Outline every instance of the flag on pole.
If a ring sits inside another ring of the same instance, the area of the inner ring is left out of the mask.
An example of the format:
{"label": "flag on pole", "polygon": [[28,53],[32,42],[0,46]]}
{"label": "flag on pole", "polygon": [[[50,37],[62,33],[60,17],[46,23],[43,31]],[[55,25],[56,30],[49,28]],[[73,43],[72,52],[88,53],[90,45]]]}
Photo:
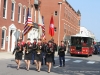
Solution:
{"label": "flag on pole", "polygon": [[49,33],[51,36],[52,38],[54,35],[54,23],[53,16],[51,16],[50,24],[49,29]]}
{"label": "flag on pole", "polygon": [[42,32],[43,32],[42,35],[42,39],[45,40],[46,39],[45,36],[45,29],[44,20],[44,16],[42,16],[42,23],[43,21]]}
{"label": "flag on pole", "polygon": [[38,22],[39,30],[39,38],[43,37],[42,36],[42,29],[43,23],[42,18],[39,10]]}
{"label": "flag on pole", "polygon": [[24,37],[32,28],[32,19],[29,7],[28,9],[26,19],[26,20],[24,28],[24,33],[23,31]]}

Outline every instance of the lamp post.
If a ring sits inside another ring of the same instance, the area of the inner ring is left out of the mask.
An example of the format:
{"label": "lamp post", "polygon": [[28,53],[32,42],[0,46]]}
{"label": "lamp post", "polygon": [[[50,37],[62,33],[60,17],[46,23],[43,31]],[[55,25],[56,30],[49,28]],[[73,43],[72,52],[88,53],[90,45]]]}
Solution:
{"label": "lamp post", "polygon": [[58,32],[58,45],[59,47],[60,37],[60,20],[61,10],[61,6],[62,2],[58,2],[58,3],[60,6],[59,11],[59,15],[58,26],[59,27]]}

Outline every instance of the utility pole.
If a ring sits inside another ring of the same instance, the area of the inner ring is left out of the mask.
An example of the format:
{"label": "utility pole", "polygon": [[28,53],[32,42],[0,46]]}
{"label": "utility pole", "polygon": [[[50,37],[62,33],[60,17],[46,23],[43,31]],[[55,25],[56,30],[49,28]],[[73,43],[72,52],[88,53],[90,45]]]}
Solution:
{"label": "utility pole", "polygon": [[61,10],[61,6],[62,2],[58,2],[59,6],[60,4],[59,13],[59,18],[58,22],[59,20],[58,27],[59,27],[58,32],[58,45],[59,47],[60,39],[60,22]]}

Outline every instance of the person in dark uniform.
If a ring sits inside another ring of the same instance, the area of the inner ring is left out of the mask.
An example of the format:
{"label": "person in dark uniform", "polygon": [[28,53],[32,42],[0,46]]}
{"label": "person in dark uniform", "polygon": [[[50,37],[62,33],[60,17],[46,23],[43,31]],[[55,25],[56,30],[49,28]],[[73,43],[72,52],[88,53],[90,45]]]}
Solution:
{"label": "person in dark uniform", "polygon": [[25,43],[21,37],[20,40],[20,41],[23,46],[25,45]]}
{"label": "person in dark uniform", "polygon": [[32,48],[33,46],[32,51],[32,64],[34,64],[34,60],[37,47],[37,42],[36,38],[32,39],[34,40],[33,44]]}
{"label": "person in dark uniform", "polygon": [[43,48],[41,39],[38,39],[37,48],[35,55],[35,57],[34,61],[36,65],[36,69],[39,73],[40,72],[41,66],[42,56],[42,52]]}
{"label": "person in dark uniform", "polygon": [[[66,65],[65,64],[65,56],[66,46],[64,45],[64,41],[61,41],[61,46],[60,44],[58,52],[59,58],[60,67],[64,66],[63,67]],[[62,66],[62,62],[63,60],[63,64]]]}
{"label": "person in dark uniform", "polygon": [[52,61],[52,56],[53,48],[52,41],[49,41],[47,46],[46,47],[46,64],[48,67],[48,73],[50,73],[52,63],[53,59]]}
{"label": "person in dark uniform", "polygon": [[52,55],[53,65],[55,65],[55,59],[54,61],[55,55],[55,51],[57,51],[57,46],[55,42],[54,44],[54,39],[51,39],[53,46],[53,50]]}
{"label": "person in dark uniform", "polygon": [[24,59],[26,64],[26,68],[28,72],[29,70],[30,64],[30,60],[32,60],[32,43],[31,43],[29,38],[28,38],[26,43],[25,46],[25,54]]}
{"label": "person in dark uniform", "polygon": [[15,52],[15,61],[17,64],[17,70],[19,70],[20,64],[21,59],[22,61],[23,50],[23,46],[20,41],[19,39],[17,42],[17,44],[13,52],[13,55]]}
{"label": "person in dark uniform", "polygon": [[45,42],[47,41],[43,42],[43,46],[42,57],[42,65],[45,63],[46,66],[46,57],[45,59],[46,51],[45,53],[47,43]]}

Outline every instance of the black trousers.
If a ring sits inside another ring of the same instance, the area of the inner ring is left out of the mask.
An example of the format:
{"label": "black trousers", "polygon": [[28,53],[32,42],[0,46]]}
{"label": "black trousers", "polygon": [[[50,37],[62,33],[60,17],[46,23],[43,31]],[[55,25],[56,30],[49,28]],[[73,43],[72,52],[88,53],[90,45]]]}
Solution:
{"label": "black trousers", "polygon": [[65,56],[59,56],[59,62],[61,67],[62,65],[62,60],[63,62],[63,66],[65,66]]}
{"label": "black trousers", "polygon": [[52,56],[53,65],[55,65],[55,62],[54,57],[55,53],[53,51]]}
{"label": "black trousers", "polygon": [[46,62],[45,53],[43,51],[42,56],[42,66],[44,62],[46,65]]}

